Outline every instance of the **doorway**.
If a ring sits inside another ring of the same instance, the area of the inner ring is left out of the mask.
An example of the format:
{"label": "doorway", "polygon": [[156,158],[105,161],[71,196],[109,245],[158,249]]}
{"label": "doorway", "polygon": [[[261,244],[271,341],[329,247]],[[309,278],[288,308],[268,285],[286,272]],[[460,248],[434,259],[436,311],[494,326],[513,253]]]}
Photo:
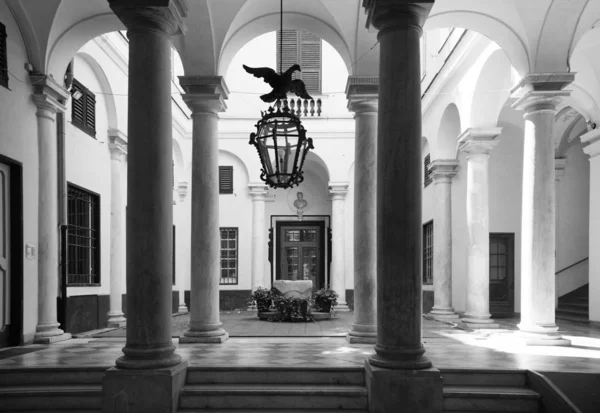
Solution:
{"label": "doorway", "polygon": [[489,252],[490,256],[489,265],[489,277],[490,281],[489,290],[489,302],[490,312],[494,318],[504,318],[514,316],[514,233],[490,233],[490,239]]}
{"label": "doorway", "polygon": [[324,249],[325,229],[323,221],[312,221],[300,222],[280,221],[276,224],[278,252],[278,260],[276,279],[281,280],[312,280],[314,290],[323,288],[325,284],[325,253]]}

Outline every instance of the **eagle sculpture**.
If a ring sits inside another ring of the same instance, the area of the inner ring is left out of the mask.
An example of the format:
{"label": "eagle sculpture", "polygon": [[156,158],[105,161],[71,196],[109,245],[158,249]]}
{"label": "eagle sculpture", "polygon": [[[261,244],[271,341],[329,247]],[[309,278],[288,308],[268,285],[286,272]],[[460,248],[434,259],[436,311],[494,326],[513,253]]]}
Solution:
{"label": "eagle sculpture", "polygon": [[269,84],[273,89],[270,93],[259,96],[263,101],[269,103],[279,99],[286,99],[288,92],[294,93],[302,99],[313,99],[307,92],[306,87],[303,81],[298,79],[292,80],[292,76],[295,71],[301,71],[299,64],[294,64],[282,74],[278,74],[275,70],[267,67],[253,68],[243,65],[243,68],[249,73],[258,78],[263,78],[264,82]]}

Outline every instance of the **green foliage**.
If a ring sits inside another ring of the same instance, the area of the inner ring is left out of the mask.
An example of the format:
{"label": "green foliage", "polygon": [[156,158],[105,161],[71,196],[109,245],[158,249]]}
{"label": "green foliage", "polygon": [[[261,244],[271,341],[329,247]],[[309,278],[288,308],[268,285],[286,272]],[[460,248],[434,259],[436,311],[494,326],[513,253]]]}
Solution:
{"label": "green foliage", "polygon": [[278,295],[273,298],[275,308],[276,308],[279,314],[269,319],[269,321],[313,321],[313,317],[309,313],[309,299],[291,298],[286,298],[280,295]]}
{"label": "green foliage", "polygon": [[328,288],[323,288],[313,293],[313,297],[315,305],[317,311],[330,311],[337,303],[338,294],[332,289]]}
{"label": "green foliage", "polygon": [[255,291],[250,294],[249,303],[256,302],[257,308],[259,312],[264,312],[269,311],[273,297],[273,294],[271,290],[266,288],[261,287],[257,287]]}

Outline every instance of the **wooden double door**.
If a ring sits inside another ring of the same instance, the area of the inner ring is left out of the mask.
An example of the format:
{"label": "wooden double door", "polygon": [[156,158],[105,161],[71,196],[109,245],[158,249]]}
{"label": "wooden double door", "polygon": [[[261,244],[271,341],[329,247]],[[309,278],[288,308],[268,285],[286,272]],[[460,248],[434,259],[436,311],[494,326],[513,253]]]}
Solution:
{"label": "wooden double door", "polygon": [[493,317],[497,318],[514,316],[514,233],[490,233],[489,256],[489,310]]}
{"label": "wooden double door", "polygon": [[278,222],[276,227],[277,231],[278,259],[276,279],[289,280],[311,280],[313,283],[313,289],[318,289],[324,287],[325,283],[325,230],[323,222],[316,221],[308,222]]}

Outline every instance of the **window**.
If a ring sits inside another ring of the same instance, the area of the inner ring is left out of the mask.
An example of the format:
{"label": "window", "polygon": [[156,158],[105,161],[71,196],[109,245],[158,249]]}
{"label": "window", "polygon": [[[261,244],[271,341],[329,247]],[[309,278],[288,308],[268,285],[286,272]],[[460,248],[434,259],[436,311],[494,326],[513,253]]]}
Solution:
{"label": "window", "polygon": [[6,39],[7,35],[5,26],[0,22],[0,85],[4,86],[4,87],[8,88],[8,81],[9,77],[8,73],[7,56],[7,44]]}
{"label": "window", "polygon": [[68,256],[67,283],[71,285],[100,285],[100,201],[99,196],[68,183],[68,199],[67,203],[68,227],[68,241],[67,250]]}
{"label": "window", "polygon": [[233,194],[233,166],[219,166],[219,194]]}
{"label": "window", "polygon": [[428,154],[424,159],[424,187],[427,187],[432,181],[430,166],[430,154]]}
{"label": "window", "polygon": [[71,91],[72,97],[72,124],[76,126],[91,136],[95,138],[95,95],[74,78]]}
{"label": "window", "polygon": [[423,284],[433,284],[433,221],[430,221],[423,226]]}
{"label": "window", "polygon": [[322,75],[321,71],[322,59],[322,42],[319,37],[307,31],[283,30],[283,44],[282,53],[280,57],[280,32],[277,30],[277,69],[278,72],[280,59],[282,60],[282,68],[284,72],[291,66],[296,63],[300,64],[302,72],[295,72],[293,78],[303,80],[309,93],[321,94]]}
{"label": "window", "polygon": [[220,228],[221,248],[221,270],[220,285],[237,285],[238,283],[237,259],[238,251],[238,228]]}

